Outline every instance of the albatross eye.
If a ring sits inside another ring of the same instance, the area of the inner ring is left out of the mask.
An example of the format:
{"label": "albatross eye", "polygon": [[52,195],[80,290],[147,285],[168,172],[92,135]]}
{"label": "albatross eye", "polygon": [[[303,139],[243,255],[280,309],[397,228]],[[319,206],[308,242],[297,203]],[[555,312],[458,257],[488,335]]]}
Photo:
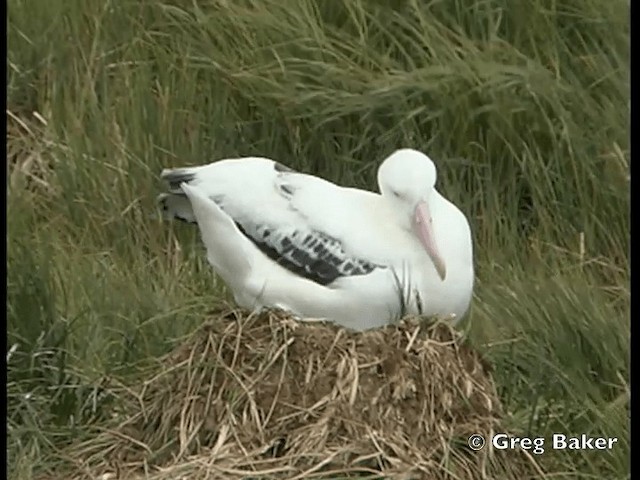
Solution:
{"label": "albatross eye", "polygon": [[402,198],[402,194],[399,192],[395,190],[392,190],[391,193],[397,198]]}

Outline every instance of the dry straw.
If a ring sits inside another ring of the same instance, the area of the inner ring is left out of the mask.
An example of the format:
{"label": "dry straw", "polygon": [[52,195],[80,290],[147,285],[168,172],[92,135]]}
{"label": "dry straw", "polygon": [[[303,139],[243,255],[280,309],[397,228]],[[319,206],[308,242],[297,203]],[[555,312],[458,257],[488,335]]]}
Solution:
{"label": "dry straw", "polygon": [[409,318],[396,325],[360,334],[330,324],[297,322],[281,312],[270,311],[252,315],[233,310],[218,314],[162,361],[162,367],[136,388],[123,389],[127,398],[117,426],[72,449],[71,457],[76,468],[67,478],[233,479],[238,478],[343,478],[347,477],[439,479],[444,478],[524,478],[537,471],[536,463],[513,451],[503,456],[486,448],[476,453],[467,447],[468,436],[477,433],[488,436],[499,427],[500,408],[491,376],[479,355],[465,343],[460,334],[442,322],[429,324]]}

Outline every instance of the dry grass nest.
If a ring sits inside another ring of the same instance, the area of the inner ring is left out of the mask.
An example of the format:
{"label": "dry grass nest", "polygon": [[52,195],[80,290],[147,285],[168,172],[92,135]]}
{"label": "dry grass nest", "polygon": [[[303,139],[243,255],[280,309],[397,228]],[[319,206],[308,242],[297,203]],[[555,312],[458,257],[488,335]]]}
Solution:
{"label": "dry grass nest", "polygon": [[388,478],[527,478],[539,469],[532,460],[521,452],[492,452],[489,447],[475,453],[466,445],[470,434],[488,435],[499,428],[500,408],[492,378],[483,359],[448,325],[411,319],[377,330],[356,333],[327,323],[301,323],[281,312],[267,311],[252,315],[233,310],[218,314],[162,360],[161,366],[136,386],[121,388],[122,411],[113,417],[114,426],[72,448],[69,455],[75,470],[64,475],[68,478],[230,479],[383,477]]}

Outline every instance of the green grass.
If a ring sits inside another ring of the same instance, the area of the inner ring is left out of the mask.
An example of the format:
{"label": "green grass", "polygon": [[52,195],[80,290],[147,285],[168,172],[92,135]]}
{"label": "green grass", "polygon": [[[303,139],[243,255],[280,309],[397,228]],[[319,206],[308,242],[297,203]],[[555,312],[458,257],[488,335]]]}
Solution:
{"label": "green grass", "polygon": [[546,465],[556,478],[629,478],[629,132],[629,42],[628,3],[618,0],[487,0],[483,1],[351,0],[126,1],[58,0],[38,3],[10,0],[8,10],[8,327],[7,350],[18,344],[8,363],[8,472],[19,480],[56,467],[62,447],[87,435],[109,415],[110,404],[97,396],[103,378],[122,378],[172,347],[174,339],[190,332],[225,294],[210,272],[195,232],[152,220],[160,168],[198,164],[229,156],[264,155],[344,184],[374,188],[377,163],[398,147],[415,147],[428,153],[439,165],[438,188],[470,217],[474,234],[478,281],[468,325],[473,342],[488,352],[513,430],[539,437],[555,432],[616,436],[621,440],[611,452],[553,452]]}

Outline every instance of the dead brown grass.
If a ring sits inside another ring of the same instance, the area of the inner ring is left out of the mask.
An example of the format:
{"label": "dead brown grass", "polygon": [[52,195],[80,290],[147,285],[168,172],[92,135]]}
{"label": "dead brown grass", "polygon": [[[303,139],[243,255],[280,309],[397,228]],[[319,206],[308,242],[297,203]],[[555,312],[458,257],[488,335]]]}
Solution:
{"label": "dead brown grass", "polygon": [[366,474],[388,478],[526,478],[540,470],[532,459],[521,452],[508,452],[504,457],[488,448],[476,453],[467,447],[467,438],[475,432],[488,436],[499,427],[500,407],[488,368],[478,354],[452,328],[440,322],[428,325],[413,318],[383,329],[358,333],[323,323],[300,323],[280,312],[265,312],[254,315],[232,310],[217,315],[162,361],[162,367],[136,388],[127,388],[125,408],[116,427],[76,446],[68,454],[76,468],[66,478],[187,478],[191,479],[272,478],[332,478]]}
{"label": "dead brown grass", "polygon": [[6,137],[7,153],[7,177],[9,189],[16,191],[27,191],[36,193],[46,197],[54,194],[55,189],[51,183],[54,167],[51,155],[52,143],[47,137],[45,130],[47,123],[39,113],[35,112],[31,115],[18,115],[7,109],[6,113],[7,125]]}

